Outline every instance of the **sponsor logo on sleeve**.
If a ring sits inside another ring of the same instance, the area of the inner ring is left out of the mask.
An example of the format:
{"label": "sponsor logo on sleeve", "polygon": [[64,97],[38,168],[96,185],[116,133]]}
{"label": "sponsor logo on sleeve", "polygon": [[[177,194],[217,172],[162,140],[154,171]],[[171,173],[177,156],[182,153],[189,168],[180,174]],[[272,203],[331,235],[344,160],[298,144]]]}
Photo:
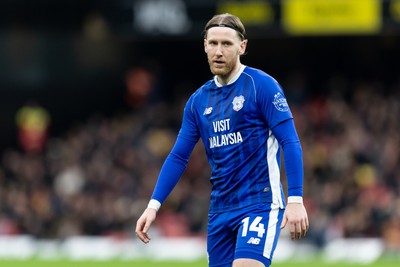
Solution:
{"label": "sponsor logo on sleeve", "polygon": [[286,99],[282,94],[278,92],[278,93],[274,95],[274,99],[272,103],[273,103],[276,108],[277,109],[282,112],[285,112],[289,110],[289,107]]}

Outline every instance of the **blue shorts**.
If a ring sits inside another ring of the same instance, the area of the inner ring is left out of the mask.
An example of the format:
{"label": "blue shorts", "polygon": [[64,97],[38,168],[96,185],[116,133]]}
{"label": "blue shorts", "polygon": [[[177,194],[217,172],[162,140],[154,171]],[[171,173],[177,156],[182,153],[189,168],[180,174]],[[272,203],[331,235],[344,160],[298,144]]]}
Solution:
{"label": "blue shorts", "polygon": [[270,205],[262,204],[257,204],[238,210],[222,213],[209,214],[207,244],[207,249],[209,264],[210,267],[231,267],[234,260],[241,258],[247,258],[261,261],[266,267],[270,266],[271,261],[280,233],[280,226],[283,218],[284,210],[278,207],[271,209]]}

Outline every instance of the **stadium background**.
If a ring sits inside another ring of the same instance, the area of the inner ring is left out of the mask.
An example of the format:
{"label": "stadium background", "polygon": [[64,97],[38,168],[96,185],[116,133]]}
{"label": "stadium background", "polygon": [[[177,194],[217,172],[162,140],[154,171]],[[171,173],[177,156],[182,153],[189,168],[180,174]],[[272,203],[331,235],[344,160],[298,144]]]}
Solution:
{"label": "stadium background", "polygon": [[[66,240],[72,237],[109,237],[130,240],[133,236],[134,223],[147,203],[162,163],[174,142],[180,123],[183,105],[190,94],[211,77],[203,49],[201,32],[204,24],[214,13],[231,12],[241,17],[247,28],[249,40],[248,53],[242,60],[244,64],[260,68],[274,76],[283,86],[294,114],[303,147],[305,171],[305,203],[309,212],[312,229],[303,243],[317,250],[323,250],[334,240],[378,240],[381,253],[392,257],[400,252],[400,1],[354,0],[298,0],[196,1],[192,0],[108,1],[73,0],[62,2],[48,1],[4,0],[0,7],[0,239],[24,236],[38,240]],[[198,146],[181,181],[160,212],[153,234],[162,238],[203,238],[205,234],[209,192],[209,169],[202,148]]]}

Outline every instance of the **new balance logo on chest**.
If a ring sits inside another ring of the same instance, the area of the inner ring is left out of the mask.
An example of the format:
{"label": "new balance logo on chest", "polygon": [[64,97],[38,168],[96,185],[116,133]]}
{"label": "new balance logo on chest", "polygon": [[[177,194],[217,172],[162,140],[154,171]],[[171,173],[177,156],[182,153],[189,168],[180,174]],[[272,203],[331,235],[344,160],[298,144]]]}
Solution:
{"label": "new balance logo on chest", "polygon": [[205,108],[205,109],[203,113],[203,115],[208,115],[212,113],[212,109],[214,109],[212,107],[209,107]]}

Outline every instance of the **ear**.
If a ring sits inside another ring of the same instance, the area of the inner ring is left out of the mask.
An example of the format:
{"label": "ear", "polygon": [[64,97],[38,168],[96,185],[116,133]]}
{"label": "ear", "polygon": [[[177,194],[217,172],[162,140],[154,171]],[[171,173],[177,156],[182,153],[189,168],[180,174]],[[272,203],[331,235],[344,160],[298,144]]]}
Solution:
{"label": "ear", "polygon": [[204,39],[204,50],[206,54],[207,52],[207,41],[208,40]]}
{"label": "ear", "polygon": [[246,52],[246,49],[248,40],[246,39],[242,41],[240,45],[240,47],[239,54],[242,55]]}

